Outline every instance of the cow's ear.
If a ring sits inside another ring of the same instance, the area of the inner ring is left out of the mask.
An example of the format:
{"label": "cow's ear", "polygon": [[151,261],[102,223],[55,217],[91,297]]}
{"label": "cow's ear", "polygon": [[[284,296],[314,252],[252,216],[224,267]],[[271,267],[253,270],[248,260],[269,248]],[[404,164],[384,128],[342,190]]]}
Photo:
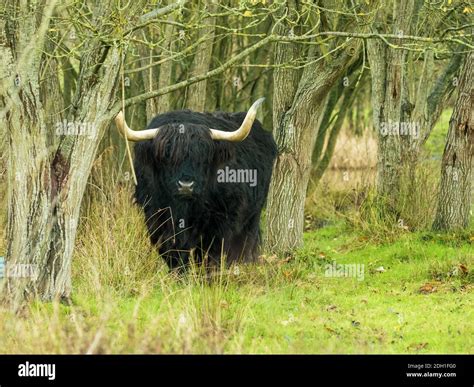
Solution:
{"label": "cow's ear", "polygon": [[215,141],[214,164],[219,166],[235,159],[235,146],[231,143],[227,141]]}

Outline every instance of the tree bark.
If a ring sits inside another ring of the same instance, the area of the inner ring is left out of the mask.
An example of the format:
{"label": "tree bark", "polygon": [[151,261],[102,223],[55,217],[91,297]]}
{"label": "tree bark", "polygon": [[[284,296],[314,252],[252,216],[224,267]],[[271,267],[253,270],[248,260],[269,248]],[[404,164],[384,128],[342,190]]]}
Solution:
{"label": "tree bark", "polygon": [[[16,312],[28,298],[36,296],[44,300],[69,299],[71,288],[71,262],[81,202],[89,174],[101,137],[110,123],[104,118],[115,101],[115,93],[121,61],[119,49],[107,47],[98,39],[90,39],[81,58],[81,67],[75,96],[64,128],[63,122],[50,120],[54,113],[47,115],[44,108],[55,104],[44,105],[41,92],[50,92],[54,85],[47,81],[42,87],[39,80],[43,57],[41,44],[29,54],[32,58],[20,67],[18,58],[23,57],[26,44],[37,32],[34,18],[25,17],[35,9],[20,6],[17,10],[29,22],[18,25],[12,20],[7,41],[12,60],[6,67],[8,72],[2,83],[1,95],[7,108],[6,119],[9,149],[7,256],[7,266],[23,265],[28,268],[28,276],[7,276],[1,296]],[[54,146],[47,141],[54,136],[61,136]],[[62,131],[69,127],[75,128],[72,133]]]}
{"label": "tree bark", "polygon": [[[146,102],[147,106],[147,116],[152,117],[156,115],[170,111],[172,107],[171,92],[157,97],[148,99],[146,101],[150,100],[153,102]],[[172,74],[173,70],[173,60],[169,60],[160,65],[159,71],[158,90],[173,84]],[[173,35],[174,27],[171,23],[164,26],[164,38],[163,47],[161,51],[162,56],[166,56],[166,52],[172,52],[173,46]],[[173,16],[169,15],[168,21],[173,21]]]}
{"label": "tree bark", "polygon": [[[369,40],[367,44],[369,61],[371,69],[372,81],[372,92],[373,120],[378,136],[379,147],[377,173],[377,190],[378,196],[386,199],[391,208],[396,209],[398,204],[402,169],[402,137],[398,134],[387,130],[392,124],[397,125],[404,121],[406,114],[408,94],[406,87],[406,81],[407,71],[406,66],[407,50],[390,48],[386,46],[384,42],[377,40]],[[411,30],[414,8],[414,0],[408,0],[402,3],[398,3],[394,9],[394,14],[393,34],[409,34]],[[409,141],[412,136],[407,136]]]}
{"label": "tree bark", "polygon": [[458,94],[451,119],[442,161],[440,190],[437,211],[433,226],[435,230],[451,231],[468,227],[472,202],[474,151],[474,54],[472,51],[466,58],[460,77]]}
{"label": "tree bark", "polygon": [[[147,92],[154,90],[156,81],[158,78],[157,70],[154,65],[141,72],[143,77],[144,91]],[[155,59],[156,51],[153,47],[140,46],[140,50],[141,56],[140,64],[143,66],[151,65]],[[157,98],[150,98],[145,101],[146,123],[150,122],[153,117],[157,114]],[[152,39],[154,36],[152,30],[148,29],[143,31],[144,37],[148,33]]]}
{"label": "tree bark", "polygon": [[[304,216],[304,206],[308,182],[310,177],[312,153],[330,90],[357,58],[361,42],[353,40],[334,57],[306,66],[303,71],[276,67],[274,74],[274,91],[273,106],[274,136],[278,145],[279,154],[275,163],[267,202],[265,244],[266,250],[280,254],[290,253],[302,244]],[[303,53],[301,47],[293,44],[279,44],[275,47],[275,66],[293,62]],[[308,62],[315,59],[316,53],[314,46],[306,53]],[[277,31],[281,34],[290,33],[288,28],[280,24]]]}
{"label": "tree bark", "polygon": [[[416,183],[415,174],[421,150],[442,110],[443,103],[452,88],[451,78],[459,65],[460,56],[454,55],[432,88],[425,86],[434,76],[433,51],[425,50],[423,70],[418,80],[415,80],[415,63],[413,63],[413,54],[401,47],[390,47],[379,39],[369,39],[366,44],[371,71],[372,91],[373,124],[378,136],[377,190],[377,194],[390,214],[400,215],[402,211],[401,192],[404,187],[410,191]],[[394,2],[394,14],[391,33],[402,36],[409,35],[417,28],[417,22],[422,2],[411,0],[401,2]],[[384,26],[389,24],[378,15],[377,25]],[[403,133],[407,128],[413,128],[411,133]],[[415,89],[414,84],[418,87],[410,93],[410,88]]]}
{"label": "tree bark", "polygon": [[[162,63],[159,67],[159,75],[155,66],[152,66],[142,72],[145,89],[145,93],[153,90],[163,88],[173,83],[172,77],[173,63],[172,59]],[[148,48],[142,48],[142,53],[143,57],[141,61],[142,65],[151,65],[155,59],[154,56],[159,55],[164,58],[170,55],[173,48],[173,38],[174,26],[171,24],[166,24],[162,27],[163,33],[163,42],[160,49]],[[146,120],[147,123],[158,114],[170,111],[172,106],[171,99],[171,93],[145,100]],[[156,39],[153,30],[149,29],[149,33],[151,40]],[[167,21],[172,22],[175,18],[170,14]]]}
{"label": "tree bark", "polygon": [[[203,74],[209,71],[210,66],[212,59],[212,54],[215,29],[215,17],[211,17],[204,18],[204,21],[207,25],[199,31],[199,39],[205,38],[206,40],[199,45],[193,60],[191,75],[192,76]],[[189,86],[187,92],[187,100],[186,105],[188,109],[200,112],[205,111],[206,101],[206,92],[207,80],[202,80],[204,81],[197,82]],[[213,10],[212,2],[208,2],[206,7],[211,13]]]}

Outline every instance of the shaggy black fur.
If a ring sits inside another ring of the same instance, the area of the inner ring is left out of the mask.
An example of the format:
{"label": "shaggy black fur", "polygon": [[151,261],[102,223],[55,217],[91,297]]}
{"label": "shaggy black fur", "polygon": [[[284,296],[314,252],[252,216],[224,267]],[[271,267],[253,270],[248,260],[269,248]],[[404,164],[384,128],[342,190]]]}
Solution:
{"label": "shaggy black fur", "polygon": [[[277,153],[276,145],[271,134],[263,129],[260,122],[256,119],[248,137],[242,142],[215,141],[211,139],[209,128],[227,131],[237,130],[247,113],[199,113],[188,111],[176,111],[159,115],[150,122],[148,128],[162,127],[155,139],[135,144],[135,166],[138,182],[135,194],[137,202],[144,210],[147,225],[152,243],[156,245],[170,268],[182,267],[189,263],[190,255],[199,263],[204,261],[211,266],[218,265],[224,255],[228,264],[237,260],[251,261],[257,258],[260,239],[260,215],[268,193],[273,164]],[[233,169],[257,170],[257,186],[251,187],[249,183],[218,182],[217,171],[226,167]],[[194,181],[193,195],[184,196],[178,194],[178,181]]]}

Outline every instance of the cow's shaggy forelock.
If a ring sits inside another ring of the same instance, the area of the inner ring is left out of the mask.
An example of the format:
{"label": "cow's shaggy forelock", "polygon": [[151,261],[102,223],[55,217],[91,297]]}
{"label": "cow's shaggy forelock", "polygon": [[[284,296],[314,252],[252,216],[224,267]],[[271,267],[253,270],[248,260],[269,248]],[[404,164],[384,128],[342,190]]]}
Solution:
{"label": "cow's shaggy forelock", "polygon": [[157,136],[153,139],[154,155],[159,166],[163,163],[167,163],[177,166],[186,159],[193,158],[198,158],[207,163],[212,162],[216,144],[211,138],[209,130],[204,126],[185,123],[178,124],[171,124],[163,126]]}

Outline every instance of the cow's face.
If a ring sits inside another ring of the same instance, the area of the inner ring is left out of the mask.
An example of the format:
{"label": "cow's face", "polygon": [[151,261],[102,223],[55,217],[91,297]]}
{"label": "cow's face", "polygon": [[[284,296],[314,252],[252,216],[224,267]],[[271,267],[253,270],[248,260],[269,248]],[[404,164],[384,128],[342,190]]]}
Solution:
{"label": "cow's face", "polygon": [[[236,156],[234,154],[236,148],[235,143],[243,142],[249,134],[255,120],[258,108],[265,98],[261,98],[254,102],[241,122],[240,127],[233,130],[222,128],[223,122],[217,115],[213,120],[211,115],[202,115],[198,113],[186,112],[174,112],[166,113],[156,117],[151,121],[157,126],[141,131],[134,131],[127,125],[123,112],[119,112],[115,118],[117,127],[127,140],[136,142],[141,141],[151,140],[154,151],[155,164],[154,168],[156,173],[160,190],[166,190],[171,197],[197,197],[212,189],[216,183],[216,170]],[[205,126],[216,122],[218,129]],[[181,120],[180,117],[188,117],[189,121]]]}
{"label": "cow's face", "polygon": [[166,190],[170,196],[185,200],[199,197],[206,194],[216,182],[216,172],[219,167],[233,157],[233,151],[234,147],[231,143],[223,141],[216,141],[212,139],[208,128],[200,125],[173,124],[162,128],[153,141],[154,145],[156,165],[162,185],[161,189]]}

